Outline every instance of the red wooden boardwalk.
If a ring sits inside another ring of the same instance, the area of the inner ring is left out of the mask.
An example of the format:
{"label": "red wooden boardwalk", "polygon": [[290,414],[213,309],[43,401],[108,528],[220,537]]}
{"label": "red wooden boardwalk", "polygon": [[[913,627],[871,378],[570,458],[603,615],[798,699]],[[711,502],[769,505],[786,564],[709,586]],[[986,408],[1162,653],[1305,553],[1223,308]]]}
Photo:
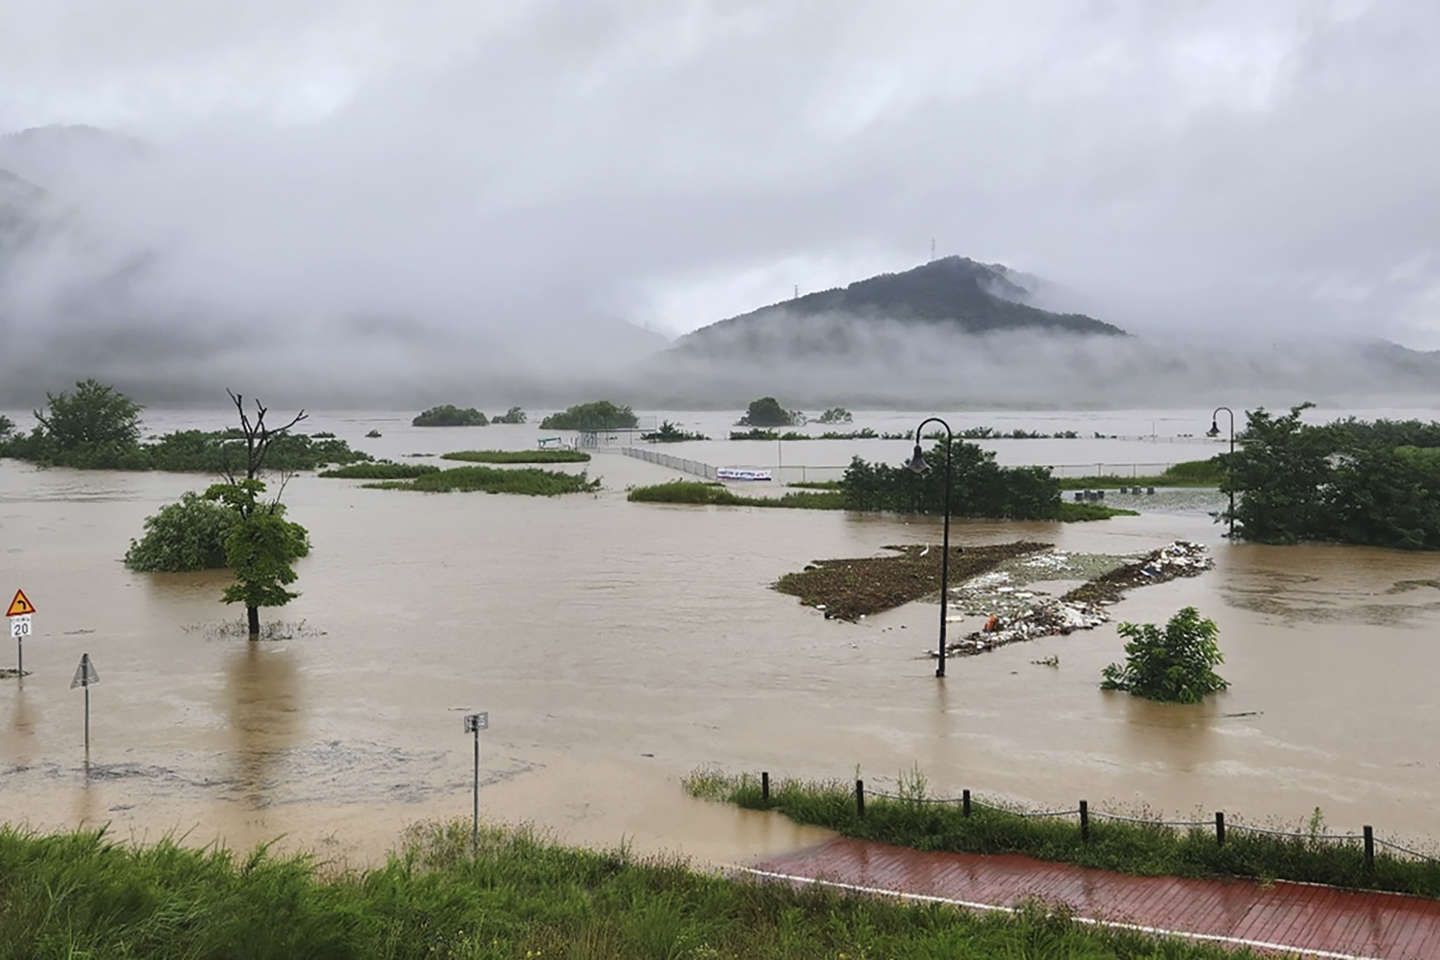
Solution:
{"label": "red wooden boardwalk", "polygon": [[1244,880],[1133,876],[1020,856],[927,852],[840,837],[821,845],[757,863],[750,870],[780,879],[821,882],[871,892],[895,892],[926,898],[936,898],[978,908],[1005,908],[1030,898],[1069,905],[1078,917],[1233,945],[1319,957],[1427,960],[1440,957],[1440,901],[1393,894],[1360,892],[1285,882],[1265,884]]}

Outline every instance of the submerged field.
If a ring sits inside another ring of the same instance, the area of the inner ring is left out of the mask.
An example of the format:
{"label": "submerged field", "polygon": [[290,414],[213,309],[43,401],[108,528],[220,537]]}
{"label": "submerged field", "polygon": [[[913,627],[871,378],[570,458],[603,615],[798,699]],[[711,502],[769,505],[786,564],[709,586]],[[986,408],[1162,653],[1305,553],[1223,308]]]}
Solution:
{"label": "submerged field", "polygon": [[1038,904],[1016,915],[967,913],[945,905],[920,906],[697,873],[681,860],[636,858],[624,850],[593,852],[555,846],[528,832],[485,828],[473,855],[467,823],[416,828],[383,866],[361,872],[328,870],[309,858],[182,848],[168,841],[149,847],[125,847],[97,831],[45,836],[0,830],[0,958],[66,957],[249,958],[351,960],[466,960],[555,957],[606,960],[745,958],[931,958],[935,960],[1166,958],[1181,960],[1243,956],[1205,947],[1082,926]]}

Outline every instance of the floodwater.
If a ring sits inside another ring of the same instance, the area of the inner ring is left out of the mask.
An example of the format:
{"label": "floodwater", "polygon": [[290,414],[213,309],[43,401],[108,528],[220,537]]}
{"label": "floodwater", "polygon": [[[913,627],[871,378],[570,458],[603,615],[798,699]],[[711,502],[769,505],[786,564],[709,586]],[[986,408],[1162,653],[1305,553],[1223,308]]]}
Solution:
{"label": "floodwater", "polygon": [[[469,815],[472,741],[461,729],[464,712],[484,709],[482,813],[507,822],[530,821],[574,842],[678,850],[716,863],[787,849],[822,835],[772,818],[687,799],[678,780],[697,766],[849,780],[858,769],[874,785],[917,767],[940,793],[962,789],[1046,806],[1136,807],[1298,823],[1319,806],[1331,826],[1348,830],[1370,822],[1383,837],[1440,837],[1440,760],[1431,731],[1440,723],[1440,565],[1434,556],[1335,546],[1228,545],[1206,515],[1155,512],[1096,524],[956,523],[952,535],[960,544],[1031,538],[1086,552],[1140,553],[1180,536],[1209,544],[1217,560],[1213,572],[1133,592],[1114,611],[1117,620],[1161,621],[1188,603],[1218,621],[1231,689],[1199,706],[1163,706],[1097,690],[1099,672],[1123,647],[1113,625],[952,661],[943,683],[922,651],[933,645],[938,607],[919,603],[855,624],[828,621],[768,585],[813,559],[874,554],[888,544],[937,541],[938,521],[819,512],[628,504],[624,487],[676,476],[659,467],[604,451],[588,467],[606,483],[602,493],[553,499],[362,490],[356,483],[296,476],[285,491],[292,517],[310,528],[315,550],[299,565],[301,598],[266,614],[284,637],[252,644],[236,632],[240,612],[218,603],[224,574],[139,575],[119,563],[145,516],[207,478],[172,474],[84,473],[0,461],[0,591],[23,587],[39,609],[24,654],[31,677],[0,681],[0,819],[47,827],[108,822],[119,836],[176,834],[244,846],[278,837],[340,859],[373,859],[416,819]],[[380,456],[535,443],[535,426],[416,430],[394,414],[316,418],[311,421]],[[97,666],[89,765],[82,746],[82,694],[68,683],[82,652]],[[152,431],[226,422],[220,411],[148,417]],[[1115,462],[1114,441],[1078,440],[1084,458]],[[879,460],[905,444],[870,440],[848,449]],[[1059,669],[1030,663],[1055,654]]]}

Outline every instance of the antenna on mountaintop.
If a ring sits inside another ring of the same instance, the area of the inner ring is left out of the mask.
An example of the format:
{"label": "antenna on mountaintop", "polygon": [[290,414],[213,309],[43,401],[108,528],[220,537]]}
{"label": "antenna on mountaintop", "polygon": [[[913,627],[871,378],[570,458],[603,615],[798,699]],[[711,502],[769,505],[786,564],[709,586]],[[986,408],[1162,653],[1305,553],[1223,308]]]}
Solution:
{"label": "antenna on mountaintop", "polygon": [[798,299],[798,283],[794,287],[793,299]]}
{"label": "antenna on mountaintop", "polygon": [[932,237],[931,242],[930,260],[933,261],[936,259],[936,242],[934,237]]}

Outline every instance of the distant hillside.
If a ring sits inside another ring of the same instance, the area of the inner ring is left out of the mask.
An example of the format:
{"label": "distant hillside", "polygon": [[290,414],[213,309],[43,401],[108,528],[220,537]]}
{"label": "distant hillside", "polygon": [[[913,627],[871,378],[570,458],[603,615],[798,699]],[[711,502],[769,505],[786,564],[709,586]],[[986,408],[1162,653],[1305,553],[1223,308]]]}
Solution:
{"label": "distant hillside", "polygon": [[1020,331],[1109,336],[1126,336],[1120,328],[1084,315],[1056,313],[1027,304],[1029,278],[1000,265],[984,264],[962,257],[946,257],[900,273],[880,275],[839,288],[814,293],[711,324],[678,340],[676,349],[688,353],[741,353],[784,345],[800,352],[844,350],[854,338],[854,321],[888,321],[939,328],[947,332],[973,334]]}

